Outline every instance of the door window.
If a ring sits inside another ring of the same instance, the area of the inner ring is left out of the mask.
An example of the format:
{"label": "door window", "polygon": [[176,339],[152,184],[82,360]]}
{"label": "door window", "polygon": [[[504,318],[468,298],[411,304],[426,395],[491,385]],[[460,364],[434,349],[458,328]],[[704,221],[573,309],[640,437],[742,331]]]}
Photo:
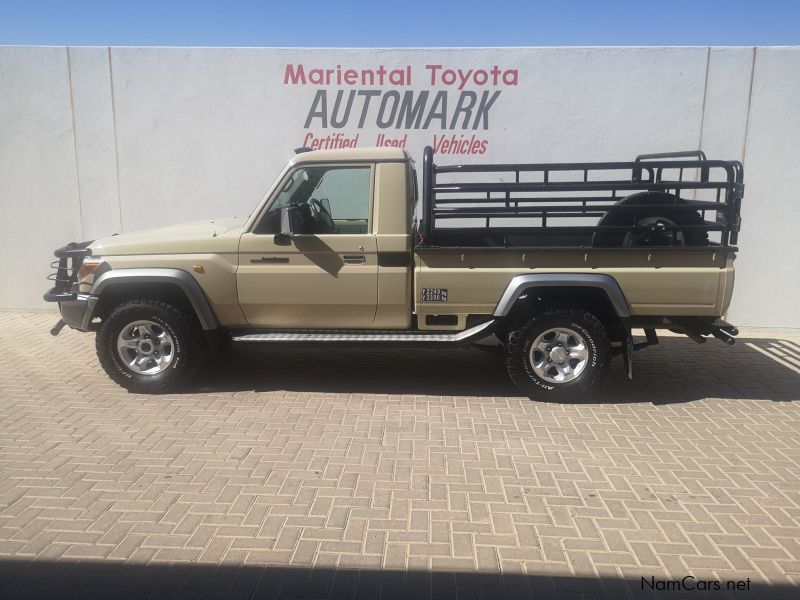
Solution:
{"label": "door window", "polygon": [[371,167],[312,166],[295,169],[285,183],[279,194],[255,229],[257,234],[274,234],[280,232],[280,213],[283,208],[289,208],[295,213],[296,233],[303,234],[365,234],[369,232],[369,223]]}

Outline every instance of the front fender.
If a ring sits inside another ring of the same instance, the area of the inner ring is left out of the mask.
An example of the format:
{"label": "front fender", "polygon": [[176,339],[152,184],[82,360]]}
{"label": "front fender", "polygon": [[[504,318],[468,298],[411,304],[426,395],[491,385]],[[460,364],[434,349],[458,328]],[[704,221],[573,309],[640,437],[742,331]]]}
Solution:
{"label": "front fender", "polygon": [[116,285],[134,283],[146,284],[151,283],[165,283],[175,285],[183,291],[193,308],[203,329],[208,330],[218,329],[218,323],[210,303],[202,289],[194,277],[187,272],[180,269],[170,268],[133,268],[129,269],[112,269],[101,274],[94,282],[89,293],[93,296],[100,297],[103,292]]}

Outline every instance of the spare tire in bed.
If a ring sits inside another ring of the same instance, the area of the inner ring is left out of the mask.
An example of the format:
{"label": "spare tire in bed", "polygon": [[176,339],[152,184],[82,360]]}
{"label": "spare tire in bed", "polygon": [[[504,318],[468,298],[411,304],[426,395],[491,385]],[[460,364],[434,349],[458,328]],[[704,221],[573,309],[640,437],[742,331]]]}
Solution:
{"label": "spare tire in bed", "polygon": [[[686,201],[664,192],[642,192],[626,197],[600,219],[598,226],[632,226],[647,227],[647,231],[608,230],[595,232],[592,241],[594,247],[704,246],[708,246],[708,232],[701,229],[680,229],[671,232],[668,228],[684,225],[704,225],[704,219],[698,211],[688,208],[680,208]],[[666,205],[674,205],[668,208],[653,208],[649,205]],[[635,210],[628,208],[632,205],[642,207]],[[619,210],[623,205],[626,210]]]}

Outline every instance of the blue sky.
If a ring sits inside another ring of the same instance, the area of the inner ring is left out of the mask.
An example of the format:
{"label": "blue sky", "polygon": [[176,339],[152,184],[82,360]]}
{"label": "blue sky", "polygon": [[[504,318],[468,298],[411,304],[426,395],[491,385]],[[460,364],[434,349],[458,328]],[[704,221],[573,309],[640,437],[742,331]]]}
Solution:
{"label": "blue sky", "polygon": [[198,0],[0,0],[0,44],[89,45],[290,46],[314,47],[515,46],[604,45],[800,45],[800,0],[621,0],[477,1],[467,0],[430,1],[406,0],[384,1],[288,0],[281,2]]}

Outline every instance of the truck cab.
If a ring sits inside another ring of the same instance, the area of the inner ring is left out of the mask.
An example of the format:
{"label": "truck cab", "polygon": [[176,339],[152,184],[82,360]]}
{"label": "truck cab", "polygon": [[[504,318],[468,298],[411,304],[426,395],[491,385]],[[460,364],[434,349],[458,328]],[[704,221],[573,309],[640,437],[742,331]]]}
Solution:
{"label": "truck cab", "polygon": [[367,151],[358,149],[301,153],[292,160],[264,202],[248,219],[239,242],[239,258],[236,279],[240,305],[249,326],[267,328],[332,329],[406,329],[411,326],[412,306],[411,214],[414,204],[410,159],[402,149],[379,148]]}

